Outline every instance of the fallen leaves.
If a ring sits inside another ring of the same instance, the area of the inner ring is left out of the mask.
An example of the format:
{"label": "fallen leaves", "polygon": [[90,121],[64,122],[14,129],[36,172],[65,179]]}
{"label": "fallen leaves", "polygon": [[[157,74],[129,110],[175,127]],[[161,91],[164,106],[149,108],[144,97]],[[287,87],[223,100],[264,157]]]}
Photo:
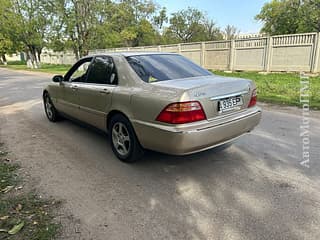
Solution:
{"label": "fallen leaves", "polygon": [[23,186],[18,186],[16,187],[15,188],[16,191],[23,189]]}
{"label": "fallen leaves", "polygon": [[2,193],[7,193],[13,189],[14,187],[15,186],[10,185],[1,190]]}
{"label": "fallen leaves", "polygon": [[21,223],[16,224],[13,228],[8,231],[8,234],[13,235],[17,233],[23,228],[25,223],[24,222],[24,221],[19,222]]}
{"label": "fallen leaves", "polygon": [[0,220],[4,221],[2,220],[6,220],[10,217],[7,215],[0,217]]}
{"label": "fallen leaves", "polygon": [[24,221],[17,221],[19,222],[10,229],[11,230],[6,229],[2,228],[4,229],[0,229],[0,232],[4,232],[9,234],[10,235],[14,235],[16,234],[24,227],[25,223]]}
{"label": "fallen leaves", "polygon": [[22,210],[22,205],[20,203],[16,206],[15,210],[19,212],[20,211]]}
{"label": "fallen leaves", "polygon": [[19,164],[15,164],[14,161],[8,158],[8,152],[4,152],[1,148],[0,153],[0,239],[53,239],[57,235],[60,224],[56,224],[53,219],[54,219],[52,214],[56,206],[56,201],[52,199],[46,199],[41,196],[33,194],[33,192],[25,188],[24,183],[20,177]]}

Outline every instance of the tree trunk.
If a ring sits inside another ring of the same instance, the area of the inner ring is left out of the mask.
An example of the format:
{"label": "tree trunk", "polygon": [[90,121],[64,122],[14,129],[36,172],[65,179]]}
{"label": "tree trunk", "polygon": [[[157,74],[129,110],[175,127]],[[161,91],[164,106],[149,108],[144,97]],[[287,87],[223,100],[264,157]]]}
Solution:
{"label": "tree trunk", "polygon": [[80,59],[79,52],[77,47],[73,47],[73,51],[75,55],[77,61]]}
{"label": "tree trunk", "polygon": [[37,52],[35,46],[31,46],[31,52],[33,63],[34,68],[37,68],[35,69],[39,68],[39,63],[37,57]]}
{"label": "tree trunk", "polygon": [[83,56],[83,49],[81,44],[79,45],[78,46],[79,57],[82,58]]}
{"label": "tree trunk", "polygon": [[34,68],[33,63],[32,56],[29,49],[27,49],[26,54],[27,67],[30,68]]}
{"label": "tree trunk", "polygon": [[37,56],[36,56],[38,68],[41,68],[41,58],[42,48],[41,47],[34,49],[36,50],[35,53]]}
{"label": "tree trunk", "polygon": [[0,61],[2,60],[2,61],[4,65],[7,65],[7,60],[5,54],[1,54],[1,58],[2,58]]}
{"label": "tree trunk", "polygon": [[41,57],[42,49],[41,48],[37,48],[36,50],[38,62],[40,63],[41,61]]}
{"label": "tree trunk", "polygon": [[28,60],[28,64],[27,64],[29,68],[39,68],[39,66],[36,54],[36,50],[35,46],[29,45],[28,47],[27,56]]}

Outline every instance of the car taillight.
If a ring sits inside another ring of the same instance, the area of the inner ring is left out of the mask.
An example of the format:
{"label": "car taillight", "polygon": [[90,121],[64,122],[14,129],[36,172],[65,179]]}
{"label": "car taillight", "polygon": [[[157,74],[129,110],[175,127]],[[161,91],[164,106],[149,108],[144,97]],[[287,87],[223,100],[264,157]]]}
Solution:
{"label": "car taillight", "polygon": [[198,101],[192,101],[188,102],[179,102],[170,104],[163,109],[156,119],[158,121],[173,124],[180,124],[194,122],[204,120],[206,119],[206,116],[201,105]]}
{"label": "car taillight", "polygon": [[248,107],[252,107],[256,105],[257,99],[257,92],[255,88],[252,93],[250,101]]}

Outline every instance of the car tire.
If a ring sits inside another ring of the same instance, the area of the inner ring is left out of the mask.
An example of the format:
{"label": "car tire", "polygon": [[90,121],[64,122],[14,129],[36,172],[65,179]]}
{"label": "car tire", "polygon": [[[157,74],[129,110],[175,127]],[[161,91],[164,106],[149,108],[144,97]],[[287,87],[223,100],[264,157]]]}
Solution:
{"label": "car tire", "polygon": [[61,119],[61,118],[58,112],[54,106],[50,97],[49,93],[45,92],[43,96],[43,101],[46,115],[50,122],[55,122]]}
{"label": "car tire", "polygon": [[117,158],[126,163],[131,163],[135,162],[140,159],[144,155],[144,151],[138,140],[138,139],[130,122],[126,117],[120,114],[116,114],[118,115],[113,116],[109,124],[109,132],[108,134],[110,143],[113,151]]}

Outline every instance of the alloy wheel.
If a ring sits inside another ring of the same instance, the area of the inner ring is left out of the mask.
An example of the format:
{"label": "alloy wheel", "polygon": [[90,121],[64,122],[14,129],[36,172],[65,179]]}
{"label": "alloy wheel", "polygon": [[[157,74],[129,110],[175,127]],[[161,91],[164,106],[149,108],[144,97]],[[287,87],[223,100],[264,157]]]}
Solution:
{"label": "alloy wheel", "polygon": [[129,153],[131,145],[131,143],[128,129],[127,128],[123,123],[119,122],[118,122],[114,124],[112,130],[112,141],[114,146],[116,150],[120,155],[125,156]]}

